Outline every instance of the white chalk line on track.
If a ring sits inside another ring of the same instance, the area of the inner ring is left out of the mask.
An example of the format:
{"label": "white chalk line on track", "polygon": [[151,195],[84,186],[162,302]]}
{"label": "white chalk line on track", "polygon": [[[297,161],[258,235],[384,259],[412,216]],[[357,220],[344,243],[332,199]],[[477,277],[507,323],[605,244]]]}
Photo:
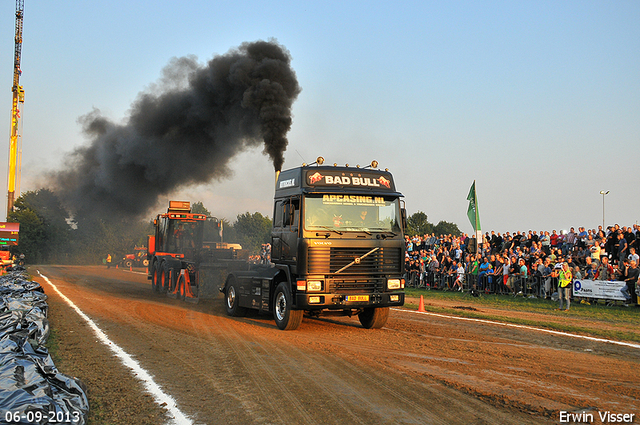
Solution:
{"label": "white chalk line on track", "polygon": [[185,414],[179,410],[174,399],[163,391],[159,385],[154,381],[152,376],[134,359],[119,346],[111,341],[103,331],[96,325],[94,321],[90,318],[81,310],[67,297],[45,276],[38,270],[38,274],[50,285],[60,297],[84,319],[93,330],[102,343],[108,347],[120,360],[122,364],[129,368],[134,374],[143,384],[145,388],[153,397],[157,404],[166,409],[172,418],[171,423],[177,425],[192,425],[193,421]]}
{"label": "white chalk line on track", "polygon": [[523,325],[492,321],[491,320],[470,318],[446,315],[428,312],[421,312],[403,309],[393,308],[392,310],[406,313],[427,315],[444,318],[456,320],[470,321],[475,322],[517,328],[542,332],[557,335],[575,338],[588,340],[596,342],[608,343],[618,345],[625,346],[637,349],[640,349],[640,344],[631,343],[587,336],[552,330]]}

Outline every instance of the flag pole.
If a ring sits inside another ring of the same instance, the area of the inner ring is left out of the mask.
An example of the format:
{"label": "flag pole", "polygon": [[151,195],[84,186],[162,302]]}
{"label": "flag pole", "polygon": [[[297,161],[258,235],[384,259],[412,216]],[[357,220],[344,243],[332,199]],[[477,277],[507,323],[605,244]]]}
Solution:
{"label": "flag pole", "polygon": [[[469,191],[467,198],[469,205],[467,213],[468,218],[474,229],[474,237],[476,244],[475,250],[477,255],[480,249],[480,240],[482,236],[479,219],[479,212],[477,200],[477,193],[475,183],[475,179]],[[471,210],[473,207],[473,215],[471,215]]]}
{"label": "flag pole", "polygon": [[480,253],[480,238],[482,237],[482,233],[480,228],[479,227],[479,207],[478,202],[477,189],[475,185],[475,179],[473,185],[474,185],[475,205],[475,218],[476,240],[476,253]]}

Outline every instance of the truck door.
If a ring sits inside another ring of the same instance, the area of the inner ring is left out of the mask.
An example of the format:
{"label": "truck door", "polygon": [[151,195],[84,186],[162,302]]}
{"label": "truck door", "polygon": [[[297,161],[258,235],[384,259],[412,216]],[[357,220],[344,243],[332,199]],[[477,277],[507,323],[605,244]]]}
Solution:
{"label": "truck door", "polygon": [[276,202],[274,214],[274,226],[272,232],[272,249],[271,253],[272,259],[277,259],[283,261],[291,260],[296,256],[300,211],[300,203],[299,198],[290,198]]}
{"label": "truck door", "polygon": [[283,229],[281,237],[282,241],[282,256],[283,260],[294,260],[297,254],[297,247],[299,226],[300,210],[300,202],[299,198],[290,198],[284,202],[283,217]]}
{"label": "truck door", "polygon": [[282,254],[282,239],[281,239],[283,228],[284,201],[279,201],[275,202],[274,209],[274,214],[272,234],[272,239],[271,256],[272,260],[281,260]]}
{"label": "truck door", "polygon": [[167,239],[166,235],[167,229],[167,219],[164,217],[158,217],[157,221],[156,232],[156,251],[167,252]]}

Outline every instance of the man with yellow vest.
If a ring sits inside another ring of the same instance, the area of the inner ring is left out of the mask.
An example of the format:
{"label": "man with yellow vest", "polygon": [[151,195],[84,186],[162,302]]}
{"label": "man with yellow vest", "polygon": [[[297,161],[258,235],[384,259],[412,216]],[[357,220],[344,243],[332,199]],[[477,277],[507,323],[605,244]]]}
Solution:
{"label": "man with yellow vest", "polygon": [[558,280],[558,295],[560,304],[558,310],[562,310],[563,302],[563,295],[566,300],[566,311],[568,311],[570,307],[571,286],[572,282],[572,273],[567,263],[566,262],[562,264],[562,269],[559,273]]}

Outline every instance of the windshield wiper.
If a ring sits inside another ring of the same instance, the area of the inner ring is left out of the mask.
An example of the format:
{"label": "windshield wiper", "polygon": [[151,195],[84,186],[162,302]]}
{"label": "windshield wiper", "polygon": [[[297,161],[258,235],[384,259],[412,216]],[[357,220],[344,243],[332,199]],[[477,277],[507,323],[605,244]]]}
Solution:
{"label": "windshield wiper", "polygon": [[342,235],[343,233],[339,231],[326,226],[316,226],[314,227],[318,227],[337,233],[338,235]]}

